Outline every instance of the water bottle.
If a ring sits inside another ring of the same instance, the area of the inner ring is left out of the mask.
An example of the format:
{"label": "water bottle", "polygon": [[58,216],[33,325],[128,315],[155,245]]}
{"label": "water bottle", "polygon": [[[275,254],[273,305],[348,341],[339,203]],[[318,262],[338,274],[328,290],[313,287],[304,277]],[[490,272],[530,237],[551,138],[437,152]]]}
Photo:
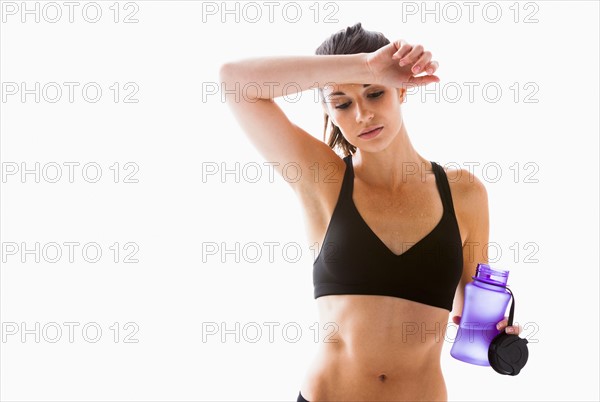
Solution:
{"label": "water bottle", "polygon": [[490,366],[488,354],[490,343],[501,331],[496,329],[496,324],[504,319],[506,309],[511,298],[511,294],[506,287],[509,271],[505,270],[493,269],[487,264],[479,263],[476,269],[476,276],[472,277],[474,282],[466,284],[464,292],[464,306],[457,334],[450,352],[451,356],[459,360],[469,363],[482,366]]}

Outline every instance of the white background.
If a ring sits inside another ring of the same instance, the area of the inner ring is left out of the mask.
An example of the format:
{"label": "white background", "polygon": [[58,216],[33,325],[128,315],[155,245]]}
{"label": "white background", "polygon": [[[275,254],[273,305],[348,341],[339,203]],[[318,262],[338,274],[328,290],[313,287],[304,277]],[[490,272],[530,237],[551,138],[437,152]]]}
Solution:
{"label": "white background", "polygon": [[[33,13],[21,22],[22,2],[2,2],[0,81],[3,85],[0,122],[2,171],[1,214],[1,400],[294,401],[317,344],[313,339],[317,314],[312,285],[313,252],[306,237],[301,208],[290,186],[279,176],[269,179],[265,161],[244,135],[220,95],[206,92],[218,82],[218,67],[227,61],[259,56],[310,55],[330,34],[360,21],[366,29],[384,33],[391,40],[401,38],[432,51],[441,82],[411,96],[401,108],[411,141],[420,154],[441,164],[475,165],[474,172],[487,186],[490,206],[490,237],[502,254],[491,265],[510,270],[509,283],[516,296],[516,318],[529,342],[529,362],[518,377],[501,376],[488,367],[473,366],[450,357],[451,340],[445,341],[441,360],[450,400],[598,400],[598,87],[598,2],[586,1],[501,2],[477,4],[471,19],[466,4],[426,3],[433,14],[422,15],[425,2],[341,2],[317,5],[316,23],[313,2],[296,3],[303,15],[293,24],[294,8],[284,17],[280,2],[270,22],[267,5],[258,2],[263,14],[254,24],[255,10],[238,3],[238,14],[222,14],[222,2],[205,5],[205,14],[199,1],[140,1],[116,4],[120,14],[115,24],[113,2],[96,2],[103,14],[97,23],[85,21],[80,2],[70,23],[67,8],[61,1],[62,20],[51,23],[57,11],[38,1],[39,23]],[[322,110],[309,90],[298,100],[276,99],[292,121],[322,139]],[[24,82],[28,90],[54,82],[62,87],[64,96],[52,104],[52,89],[36,103],[33,95],[9,94],[10,84]],[[234,174],[202,176],[208,163],[233,171],[238,162],[239,172],[254,176],[253,163],[262,166],[262,177],[255,183]],[[242,247],[258,242],[263,257],[253,264],[256,249],[221,256],[203,253],[203,244],[233,249],[236,242]],[[81,87],[90,81],[102,87],[102,97],[95,104],[82,98]],[[82,245],[97,242],[103,254],[98,263],[87,262],[82,255]],[[86,182],[81,167],[95,162],[103,169],[100,181]],[[35,242],[41,248],[58,242],[64,255],[52,264],[55,248],[50,247],[36,262]],[[213,323],[224,323],[231,332],[224,338],[202,332]],[[485,98],[481,88],[492,83],[503,90],[496,103]],[[128,81],[137,84],[136,103],[124,103]],[[294,249],[282,254],[283,245],[299,245],[302,257],[293,263]],[[97,343],[93,326],[83,338],[82,327],[88,323],[103,329]],[[71,104],[64,82],[79,82]],[[65,242],[79,242],[72,263]],[[22,168],[33,170],[40,163],[40,175],[19,176]],[[52,184],[55,163],[63,167],[61,180]],[[265,242],[278,242],[271,262]],[[65,322],[77,322],[72,343]],[[70,183],[67,162],[79,163]],[[276,322],[272,343],[265,322]],[[121,88],[116,103],[110,87],[115,84]],[[124,17],[132,13],[138,23],[123,23]],[[264,331],[256,343],[254,324]],[[295,343],[294,324],[303,331]],[[502,12],[499,22],[492,23],[497,8]],[[468,82],[477,84],[470,100]],[[62,335],[55,343],[56,327],[62,328]],[[129,254],[139,262],[123,262]],[[23,342],[21,329],[30,330]],[[451,23],[458,10],[463,16]]]}

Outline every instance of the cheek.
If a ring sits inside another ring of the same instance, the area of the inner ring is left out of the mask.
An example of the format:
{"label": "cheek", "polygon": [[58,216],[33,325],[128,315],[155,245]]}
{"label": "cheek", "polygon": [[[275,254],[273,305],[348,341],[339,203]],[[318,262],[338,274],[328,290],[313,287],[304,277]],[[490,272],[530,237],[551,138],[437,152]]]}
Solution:
{"label": "cheek", "polygon": [[339,112],[340,111],[333,106],[330,106],[328,112],[330,122],[334,124],[339,127],[340,124],[343,124],[344,116],[344,114]]}
{"label": "cheek", "polygon": [[384,99],[382,99],[382,105],[385,105],[385,107],[390,109],[391,110],[395,109],[395,108],[399,107],[399,98],[398,100],[395,94],[390,94],[390,96],[388,96]]}
{"label": "cheek", "polygon": [[401,111],[401,104],[398,99],[391,97],[387,97],[382,104],[382,106],[390,115],[394,116],[395,119],[400,119]]}
{"label": "cheek", "polygon": [[341,113],[337,111],[333,111],[331,115],[330,113],[330,118],[335,125],[341,128],[341,126],[348,124],[349,118],[350,118],[348,113]]}

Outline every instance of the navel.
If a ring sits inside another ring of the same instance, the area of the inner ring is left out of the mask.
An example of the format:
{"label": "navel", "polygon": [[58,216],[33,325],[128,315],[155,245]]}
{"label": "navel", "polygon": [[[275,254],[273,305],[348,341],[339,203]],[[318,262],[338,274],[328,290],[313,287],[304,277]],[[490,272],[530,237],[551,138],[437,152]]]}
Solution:
{"label": "navel", "polygon": [[382,382],[384,382],[387,378],[388,377],[384,374],[380,374],[378,377],[378,379]]}

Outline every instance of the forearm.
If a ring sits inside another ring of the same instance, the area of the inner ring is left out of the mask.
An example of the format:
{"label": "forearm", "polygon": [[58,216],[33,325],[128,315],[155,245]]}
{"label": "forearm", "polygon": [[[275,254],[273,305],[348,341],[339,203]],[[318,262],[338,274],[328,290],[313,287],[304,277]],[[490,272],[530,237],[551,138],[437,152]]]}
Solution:
{"label": "forearm", "polygon": [[220,77],[225,93],[229,94],[240,91],[245,98],[257,98],[270,99],[299,92],[318,87],[322,88],[329,83],[368,83],[373,79],[366,63],[365,53],[347,55],[321,55],[299,56],[268,57],[248,59],[222,64],[220,71]]}

